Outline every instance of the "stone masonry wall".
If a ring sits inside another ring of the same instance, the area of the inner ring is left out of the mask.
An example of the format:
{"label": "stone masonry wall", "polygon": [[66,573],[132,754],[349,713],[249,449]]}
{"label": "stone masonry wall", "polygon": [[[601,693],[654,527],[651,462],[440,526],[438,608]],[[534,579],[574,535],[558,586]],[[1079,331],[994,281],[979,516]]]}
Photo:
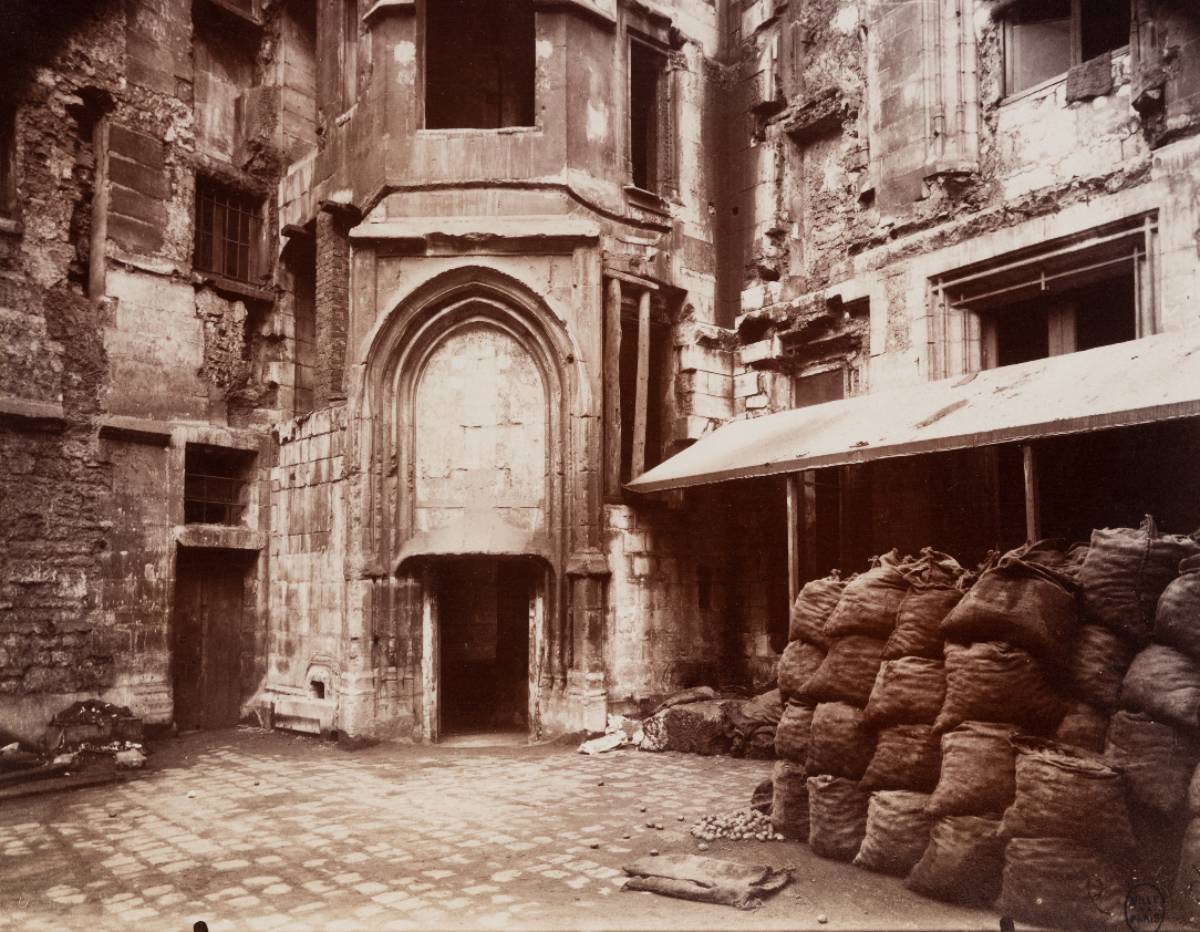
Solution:
{"label": "stone masonry wall", "polygon": [[346,418],[344,406],[318,411],[280,427],[278,464],[271,470],[271,508],[268,667],[265,699],[303,711],[309,707],[293,700],[312,700],[311,676],[324,681],[326,702],[314,715],[331,716],[338,685],[336,678],[341,669],[343,620],[346,604],[343,492],[344,451]]}

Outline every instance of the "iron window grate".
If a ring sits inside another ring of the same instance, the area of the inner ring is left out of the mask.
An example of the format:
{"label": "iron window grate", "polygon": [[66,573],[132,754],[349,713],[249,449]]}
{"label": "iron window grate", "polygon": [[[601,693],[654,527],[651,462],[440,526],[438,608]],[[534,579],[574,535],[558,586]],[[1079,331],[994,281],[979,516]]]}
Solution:
{"label": "iron window grate", "polygon": [[235,525],[241,521],[243,507],[241,499],[245,481],[237,478],[199,473],[188,471],[185,481],[185,523],[197,523]]}
{"label": "iron window grate", "polygon": [[262,224],[258,198],[197,178],[196,201],[196,235],[194,265],[196,269],[247,283],[252,282],[256,276],[255,257]]}

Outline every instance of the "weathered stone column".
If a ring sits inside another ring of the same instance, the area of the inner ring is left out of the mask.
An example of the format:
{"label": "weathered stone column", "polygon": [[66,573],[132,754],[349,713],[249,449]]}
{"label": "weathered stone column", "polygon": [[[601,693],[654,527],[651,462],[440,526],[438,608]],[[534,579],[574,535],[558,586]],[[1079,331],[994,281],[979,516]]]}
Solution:
{"label": "weathered stone column", "polygon": [[606,725],[607,709],[607,690],[604,663],[605,630],[607,610],[607,592],[610,570],[604,553],[589,550],[577,552],[569,561],[566,572],[569,590],[571,618],[572,660],[567,679],[568,707],[578,711],[579,719],[573,726],[590,731],[603,731]]}

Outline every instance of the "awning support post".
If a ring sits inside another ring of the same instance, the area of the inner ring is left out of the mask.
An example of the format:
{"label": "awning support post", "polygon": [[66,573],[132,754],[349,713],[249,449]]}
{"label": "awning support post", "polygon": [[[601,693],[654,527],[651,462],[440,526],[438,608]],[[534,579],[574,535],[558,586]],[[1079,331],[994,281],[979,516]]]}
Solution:
{"label": "awning support post", "polygon": [[1023,444],[1022,448],[1024,480],[1024,490],[1026,534],[1027,541],[1034,541],[1041,538],[1040,500],[1039,496],[1035,452],[1031,444]]}
{"label": "awning support post", "polygon": [[787,543],[789,606],[794,603],[800,589],[800,555],[799,551],[800,533],[800,517],[799,512],[801,505],[800,473],[791,473],[786,476],[787,504]]}

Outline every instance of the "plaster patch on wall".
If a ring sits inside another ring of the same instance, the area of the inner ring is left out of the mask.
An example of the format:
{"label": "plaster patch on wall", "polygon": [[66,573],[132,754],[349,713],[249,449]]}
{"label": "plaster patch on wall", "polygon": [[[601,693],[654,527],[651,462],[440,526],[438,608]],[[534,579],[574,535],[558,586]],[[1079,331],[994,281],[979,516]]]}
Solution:
{"label": "plaster patch on wall", "polygon": [[602,102],[589,101],[587,112],[587,137],[590,142],[602,142],[607,140],[609,128],[609,114],[607,106]]}
{"label": "plaster patch on wall", "polygon": [[844,34],[850,34],[858,28],[859,22],[859,12],[857,4],[849,3],[841,5],[833,21],[833,28]]}
{"label": "plaster patch on wall", "polygon": [[554,47],[552,41],[545,39],[540,39],[536,41],[535,49],[537,60],[543,60],[548,59],[553,56]]}
{"label": "plaster patch on wall", "polygon": [[415,83],[416,60],[415,45],[412,41],[404,41],[396,44],[393,48],[393,55],[397,68],[397,82],[402,85],[409,86]]}

